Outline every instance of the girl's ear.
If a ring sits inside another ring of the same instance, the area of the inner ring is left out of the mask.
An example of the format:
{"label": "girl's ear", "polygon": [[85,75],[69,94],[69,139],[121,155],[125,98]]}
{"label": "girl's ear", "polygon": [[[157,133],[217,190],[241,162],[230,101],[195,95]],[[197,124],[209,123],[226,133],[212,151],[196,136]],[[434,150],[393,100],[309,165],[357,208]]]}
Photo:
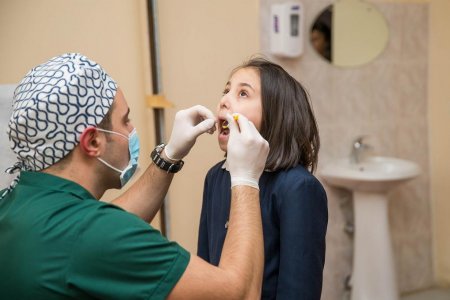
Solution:
{"label": "girl's ear", "polygon": [[84,153],[89,156],[93,157],[97,157],[100,153],[101,148],[100,147],[101,143],[101,139],[96,128],[92,126],[88,126],[83,132],[80,137],[80,147],[83,153]]}

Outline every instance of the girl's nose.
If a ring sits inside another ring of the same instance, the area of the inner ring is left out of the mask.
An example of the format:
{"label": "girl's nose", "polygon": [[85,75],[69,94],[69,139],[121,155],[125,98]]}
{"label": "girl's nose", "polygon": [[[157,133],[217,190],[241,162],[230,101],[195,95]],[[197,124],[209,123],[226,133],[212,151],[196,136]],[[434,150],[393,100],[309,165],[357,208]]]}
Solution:
{"label": "girl's nose", "polygon": [[230,104],[229,97],[226,93],[225,95],[223,95],[219,103],[219,108],[228,109],[230,108]]}

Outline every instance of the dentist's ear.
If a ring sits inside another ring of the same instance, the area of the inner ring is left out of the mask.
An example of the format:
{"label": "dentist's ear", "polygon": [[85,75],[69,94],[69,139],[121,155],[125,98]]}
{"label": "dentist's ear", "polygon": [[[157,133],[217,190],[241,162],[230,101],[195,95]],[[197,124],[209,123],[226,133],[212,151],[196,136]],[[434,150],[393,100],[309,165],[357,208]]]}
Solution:
{"label": "dentist's ear", "polygon": [[99,155],[100,153],[100,137],[97,130],[94,126],[88,126],[83,132],[80,137],[80,147],[83,153],[84,153],[88,156],[95,157]]}

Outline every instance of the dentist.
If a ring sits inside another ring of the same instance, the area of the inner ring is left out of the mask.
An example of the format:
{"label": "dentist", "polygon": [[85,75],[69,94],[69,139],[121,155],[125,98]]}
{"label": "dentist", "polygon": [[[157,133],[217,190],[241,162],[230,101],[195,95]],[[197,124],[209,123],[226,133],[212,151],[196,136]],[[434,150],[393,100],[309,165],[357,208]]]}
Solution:
{"label": "dentist", "polygon": [[166,194],[174,174],[182,169],[184,159],[200,134],[214,131],[214,115],[201,105],[177,112],[171,136],[167,145],[158,145],[150,156],[153,162],[136,182],[121,196],[110,203],[98,201],[107,189],[123,187],[136,171],[139,152],[138,134],[129,119],[130,109],[121,90],[110,76],[98,64],[81,54],[69,53],[54,58],[32,69],[19,84],[14,94],[13,111],[7,130],[11,147],[19,161],[7,171],[20,173],[10,186],[0,192],[0,299],[15,299],[260,299],[263,264],[263,244],[258,182],[264,168],[269,149],[268,144],[259,134],[254,125],[241,115],[236,123],[229,114],[230,132],[227,161],[231,176],[231,207],[228,231],[219,265],[214,266],[191,254],[176,243],[168,240],[148,224],[155,216]]}

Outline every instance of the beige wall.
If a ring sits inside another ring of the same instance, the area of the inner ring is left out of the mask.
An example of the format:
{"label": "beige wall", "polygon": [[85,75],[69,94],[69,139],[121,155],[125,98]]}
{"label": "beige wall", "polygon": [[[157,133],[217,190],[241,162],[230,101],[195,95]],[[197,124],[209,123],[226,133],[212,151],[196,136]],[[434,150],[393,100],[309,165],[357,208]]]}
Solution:
{"label": "beige wall", "polygon": [[[1,0],[0,5],[0,84],[13,83],[18,83],[29,69],[57,55],[67,52],[80,52],[102,65],[117,82],[124,92],[131,110],[131,118],[139,133],[142,148],[140,162],[144,168],[149,162],[148,154],[154,144],[153,117],[150,111],[146,109],[145,94],[150,92],[149,83],[147,52],[145,1],[141,0],[79,0],[75,1],[43,0],[38,1],[28,0]],[[106,194],[104,199],[108,200],[119,194],[117,190]]]}
{"label": "beige wall", "polygon": [[[215,111],[231,69],[259,50],[259,13],[258,0],[233,0],[221,1],[199,0],[166,0],[158,1],[159,11],[163,90],[168,99],[177,107],[168,111],[167,118],[168,134],[170,132],[174,111],[200,103]],[[217,135],[212,136],[203,136],[198,139],[197,144],[186,159],[184,169],[175,178],[169,193],[170,238],[177,241],[189,250],[196,253],[198,228],[204,178],[208,169],[223,158],[217,144]]]}
{"label": "beige wall", "polygon": [[450,20],[448,16],[450,12],[450,1],[444,0],[432,0],[430,14],[429,88],[428,100],[430,145],[431,179],[431,192],[433,208],[434,242],[434,253],[435,257],[434,264],[436,277],[440,284],[450,286],[450,191],[450,96],[450,30]]}

